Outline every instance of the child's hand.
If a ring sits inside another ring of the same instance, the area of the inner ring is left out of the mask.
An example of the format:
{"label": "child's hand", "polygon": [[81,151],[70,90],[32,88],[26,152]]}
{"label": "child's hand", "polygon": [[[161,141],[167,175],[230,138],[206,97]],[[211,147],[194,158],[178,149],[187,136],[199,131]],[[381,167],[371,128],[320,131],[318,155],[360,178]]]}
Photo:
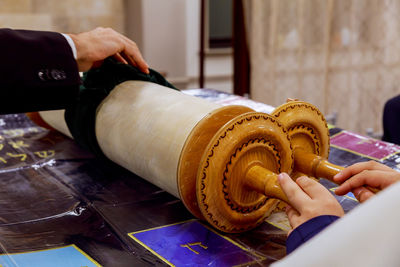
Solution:
{"label": "child's hand", "polygon": [[373,188],[381,189],[381,190],[400,180],[400,173],[394,170],[387,166],[374,161],[370,161],[366,162],[357,163],[353,165],[346,168],[336,175],[335,175],[333,179],[336,183],[341,184],[334,192],[338,195],[344,195],[351,191],[360,202],[363,202],[375,195],[375,194],[364,186],[369,186]]}
{"label": "child's hand", "polygon": [[281,173],[278,177],[279,182],[290,203],[289,202],[286,211],[292,228],[294,229],[303,223],[315,217],[322,215],[334,215],[340,217],[344,215],[344,211],[333,195],[323,186],[317,182],[305,176],[299,177],[295,182],[285,173]]}

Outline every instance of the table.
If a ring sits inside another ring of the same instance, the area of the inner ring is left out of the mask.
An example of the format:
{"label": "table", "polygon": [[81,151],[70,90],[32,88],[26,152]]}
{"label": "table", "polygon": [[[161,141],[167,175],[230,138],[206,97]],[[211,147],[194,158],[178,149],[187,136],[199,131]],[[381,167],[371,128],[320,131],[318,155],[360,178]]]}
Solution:
{"label": "table", "polygon": [[[243,234],[223,234],[211,228],[207,223],[197,220],[186,209],[180,200],[124,169],[108,161],[96,158],[90,153],[78,147],[74,141],[57,132],[38,127],[23,114],[0,115],[0,265],[5,266],[200,266],[232,266],[237,265],[264,266],[285,256],[286,232],[289,226],[286,218],[281,211],[270,217],[259,227]],[[335,164],[347,166],[359,161],[376,160],[400,171],[399,146],[379,141],[330,126],[331,144],[329,160]],[[205,89],[192,89],[183,92],[223,104],[240,104],[249,106],[258,111],[271,112],[274,108],[242,97]],[[346,212],[358,205],[352,193],[342,197],[336,196]],[[321,184],[332,190],[336,185],[321,178]]]}

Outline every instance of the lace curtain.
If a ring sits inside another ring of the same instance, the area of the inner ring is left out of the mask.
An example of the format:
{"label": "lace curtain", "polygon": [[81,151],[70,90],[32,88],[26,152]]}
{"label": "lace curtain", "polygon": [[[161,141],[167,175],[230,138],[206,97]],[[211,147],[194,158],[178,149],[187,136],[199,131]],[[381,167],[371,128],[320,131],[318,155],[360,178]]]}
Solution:
{"label": "lace curtain", "polygon": [[285,102],[288,97],[301,99],[315,104],[327,116],[337,114],[336,126],[364,134],[369,130],[378,134],[382,131],[381,123],[383,106],[386,100],[400,93],[400,0],[254,0],[245,1],[251,66],[251,99],[277,106]]}

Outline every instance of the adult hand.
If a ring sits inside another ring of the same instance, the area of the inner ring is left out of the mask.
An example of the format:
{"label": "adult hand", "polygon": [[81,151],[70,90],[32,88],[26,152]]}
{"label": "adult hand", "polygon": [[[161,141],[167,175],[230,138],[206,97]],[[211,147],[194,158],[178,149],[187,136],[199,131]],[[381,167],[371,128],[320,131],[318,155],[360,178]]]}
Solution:
{"label": "adult hand", "polygon": [[93,67],[99,66],[107,57],[112,56],[120,62],[138,67],[141,71],[147,74],[149,73],[148,65],[144,60],[135,42],[131,40],[110,28],[100,28],[100,27],[91,31],[78,34],[68,34],[74,42],[77,50],[77,62],[79,71],[87,71]]}
{"label": "adult hand", "polygon": [[278,180],[289,201],[286,211],[289,221],[293,230],[305,222],[315,217],[322,215],[334,215],[340,217],[344,215],[343,209],[335,198],[326,188],[316,181],[304,176],[297,178],[295,183],[285,172],[278,175]]}
{"label": "adult hand", "polygon": [[336,183],[341,184],[334,192],[338,195],[344,195],[351,191],[360,202],[363,202],[375,195],[374,193],[364,186],[369,186],[373,188],[381,189],[381,190],[400,180],[400,173],[394,170],[387,166],[374,161],[370,161],[368,162],[363,162],[357,163],[346,168],[336,175],[335,175],[333,179]]}

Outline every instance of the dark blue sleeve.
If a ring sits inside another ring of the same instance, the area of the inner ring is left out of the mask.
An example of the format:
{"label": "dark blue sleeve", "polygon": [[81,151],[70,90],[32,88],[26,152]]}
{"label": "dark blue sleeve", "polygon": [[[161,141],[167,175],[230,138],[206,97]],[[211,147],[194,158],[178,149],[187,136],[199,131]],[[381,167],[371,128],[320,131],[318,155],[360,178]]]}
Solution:
{"label": "dark blue sleeve", "polygon": [[78,95],[81,82],[77,63],[75,59],[71,48],[64,36],[59,33],[55,32],[20,30],[0,29],[0,98],[2,102],[0,109],[0,113],[16,113],[57,109],[64,109],[74,102]]}
{"label": "dark blue sleeve", "polygon": [[315,217],[305,222],[293,230],[288,237],[286,243],[286,253],[288,254],[290,253],[317,234],[333,222],[341,217],[330,215],[323,215],[321,216]]}

